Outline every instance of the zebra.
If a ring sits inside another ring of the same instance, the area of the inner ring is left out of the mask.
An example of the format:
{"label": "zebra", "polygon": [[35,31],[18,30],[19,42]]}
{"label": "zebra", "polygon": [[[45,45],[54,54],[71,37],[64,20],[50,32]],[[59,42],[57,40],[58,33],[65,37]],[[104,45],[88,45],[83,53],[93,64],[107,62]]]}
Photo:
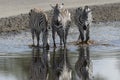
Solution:
{"label": "zebra", "polygon": [[[75,23],[78,27],[80,33],[78,39],[79,41],[81,37],[82,42],[83,42],[85,37],[86,37],[86,38],[85,42],[87,43],[90,38],[89,33],[90,33],[89,29],[91,25],[92,21],[92,13],[91,8],[90,10],[88,6],[85,6],[83,10],[81,7],[77,8],[75,14],[74,19],[75,17]],[[86,30],[86,36],[85,35],[84,37],[84,33]]]}
{"label": "zebra", "polygon": [[60,38],[60,44],[61,46],[63,41],[64,45],[65,48],[66,44],[68,32],[71,24],[71,16],[70,12],[66,9],[63,8],[64,4],[62,2],[62,5],[57,4],[54,6],[51,5],[51,6],[53,10],[53,14],[51,22],[52,20],[51,24],[52,30],[52,35],[54,46],[55,47],[56,47],[55,38],[55,34],[57,31],[57,33]]}
{"label": "zebra", "polygon": [[35,9],[31,9],[29,13],[29,26],[31,27],[31,31],[32,35],[33,45],[35,45],[34,40],[35,35],[36,35],[37,41],[37,46],[39,46],[40,34],[42,31],[42,37],[43,47],[49,48],[48,39],[48,22],[47,15],[42,11],[44,10],[37,8],[33,8]]}

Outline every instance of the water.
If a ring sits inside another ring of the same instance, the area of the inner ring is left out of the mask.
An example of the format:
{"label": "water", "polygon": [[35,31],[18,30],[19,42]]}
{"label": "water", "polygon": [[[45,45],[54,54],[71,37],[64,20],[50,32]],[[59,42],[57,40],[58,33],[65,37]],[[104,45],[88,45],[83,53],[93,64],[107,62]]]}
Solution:
{"label": "water", "polygon": [[[63,78],[67,78],[64,80],[78,80],[87,78],[91,78],[93,80],[120,80],[120,29],[120,22],[107,22],[109,23],[105,23],[93,24],[91,28],[90,29],[91,33],[90,34],[91,39],[98,43],[99,44],[81,47],[75,45],[69,42],[76,41],[78,37],[78,31],[76,27],[72,27],[70,30],[68,38],[67,50],[59,47],[55,49],[51,47],[53,47],[51,35],[50,33],[50,40],[51,46],[50,50],[49,51],[43,50],[45,49],[30,48],[29,46],[32,42],[31,35],[29,31],[21,31],[20,33],[14,34],[15,33],[9,34],[7,33],[1,34],[0,39],[0,80],[46,80],[44,79],[53,80],[63,80]],[[57,35],[56,43],[57,41],[57,46],[59,46],[59,39]]]}

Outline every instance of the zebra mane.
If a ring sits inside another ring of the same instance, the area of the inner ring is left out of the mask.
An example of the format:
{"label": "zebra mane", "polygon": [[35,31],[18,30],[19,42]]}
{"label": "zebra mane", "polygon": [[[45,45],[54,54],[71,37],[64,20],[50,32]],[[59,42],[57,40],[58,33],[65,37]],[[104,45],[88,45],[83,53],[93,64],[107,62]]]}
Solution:
{"label": "zebra mane", "polygon": [[44,11],[40,8],[33,8],[32,10],[31,8],[31,12],[40,13]]}

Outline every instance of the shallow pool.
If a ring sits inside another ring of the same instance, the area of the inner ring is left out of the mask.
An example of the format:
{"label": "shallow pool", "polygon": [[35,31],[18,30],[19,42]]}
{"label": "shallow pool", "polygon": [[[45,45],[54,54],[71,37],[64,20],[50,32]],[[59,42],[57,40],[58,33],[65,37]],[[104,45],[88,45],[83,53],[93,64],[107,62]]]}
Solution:
{"label": "shallow pool", "polygon": [[0,80],[51,80],[64,80],[62,79],[69,80],[87,80],[87,78],[91,79],[92,80],[120,80],[120,30],[120,22],[107,22],[109,23],[105,23],[93,24],[91,28],[90,29],[90,36],[91,40],[93,40],[97,43],[99,44],[95,45],[85,46],[81,47],[70,43],[77,40],[79,34],[77,28],[75,27],[71,27],[68,38],[67,49],[62,49],[64,48],[59,47],[59,38],[60,37],[56,36],[57,47],[58,46],[56,49],[52,48],[52,41],[51,34],[49,35],[51,47],[49,51],[42,49],[31,48],[27,45],[31,45],[32,41],[30,32],[29,31],[21,31],[20,33],[14,34],[15,33],[11,34],[5,33],[7,34],[1,34],[0,39]]}

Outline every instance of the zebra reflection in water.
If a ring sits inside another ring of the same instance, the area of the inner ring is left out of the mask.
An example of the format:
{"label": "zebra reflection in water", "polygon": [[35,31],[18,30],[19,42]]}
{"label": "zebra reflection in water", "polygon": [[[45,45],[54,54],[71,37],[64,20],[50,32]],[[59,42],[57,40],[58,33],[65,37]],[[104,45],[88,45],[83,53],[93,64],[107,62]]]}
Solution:
{"label": "zebra reflection in water", "polygon": [[48,56],[47,52],[48,54],[47,50],[43,48],[43,52],[41,55],[40,50],[40,49],[35,50],[33,47],[32,60],[31,69],[30,67],[31,71],[30,69],[30,75],[31,75],[29,80],[49,80],[47,79],[48,77],[48,57],[47,54]]}
{"label": "zebra reflection in water", "polygon": [[62,49],[60,48],[56,54],[55,48],[54,50],[53,53],[54,51],[53,55],[51,59],[51,72],[50,70],[51,74],[50,72],[51,75],[49,76],[50,78],[50,80],[71,80],[72,78],[72,72],[70,64],[68,58],[67,50],[66,49]]}
{"label": "zebra reflection in water", "polygon": [[79,53],[79,56],[77,62],[75,64],[75,69],[78,76],[80,78],[76,80],[92,80],[92,67],[90,59],[89,47],[80,47],[79,51],[80,49]]}

